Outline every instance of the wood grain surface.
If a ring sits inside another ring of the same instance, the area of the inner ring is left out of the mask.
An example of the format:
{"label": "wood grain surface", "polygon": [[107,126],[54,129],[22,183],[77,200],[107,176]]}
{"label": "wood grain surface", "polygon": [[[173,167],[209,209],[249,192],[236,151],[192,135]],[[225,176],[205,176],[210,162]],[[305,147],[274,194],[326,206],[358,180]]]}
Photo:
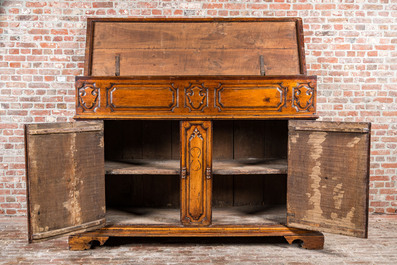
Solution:
{"label": "wood grain surface", "polygon": [[85,74],[94,76],[165,75],[260,75],[260,55],[264,58],[265,71],[267,75],[289,75],[306,74],[306,69],[303,48],[303,36],[301,20],[296,18],[282,19],[257,19],[112,19],[88,19]]}
{"label": "wood grain surface", "polygon": [[289,121],[288,182],[288,192],[287,196],[288,214],[288,226],[295,227],[362,237],[367,237],[368,229],[368,203],[369,169],[370,127],[369,123],[351,123],[300,121]]}
{"label": "wood grain surface", "polygon": [[104,226],[105,208],[104,156],[103,122],[77,122],[75,123],[41,124],[31,124],[26,126],[25,133],[26,140],[28,208],[29,218],[29,240],[32,241],[76,231],[83,231]]}
{"label": "wood grain surface", "polygon": [[271,77],[249,76],[164,76],[160,77],[146,76],[124,77],[76,77],[76,119],[259,119],[316,118],[316,76],[275,76]]}
{"label": "wood grain surface", "polygon": [[211,121],[181,121],[181,222],[185,225],[201,226],[210,225],[212,220],[211,208],[212,194],[212,130],[213,130]]}

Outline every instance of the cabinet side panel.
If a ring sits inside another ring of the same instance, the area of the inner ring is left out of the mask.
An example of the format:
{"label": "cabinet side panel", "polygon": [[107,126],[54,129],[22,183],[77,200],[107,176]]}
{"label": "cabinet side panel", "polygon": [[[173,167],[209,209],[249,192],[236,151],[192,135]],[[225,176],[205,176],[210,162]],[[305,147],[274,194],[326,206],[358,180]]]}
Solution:
{"label": "cabinet side panel", "polygon": [[298,126],[292,126],[290,121],[289,134],[288,172],[288,193],[287,197],[288,217],[288,225],[293,227],[317,230],[327,232],[363,237],[367,237],[368,193],[369,171],[368,167],[369,145],[370,140],[368,127],[360,132],[351,129],[354,124],[347,126],[330,123],[322,122],[322,126],[317,126],[319,122],[306,122],[306,128],[299,127],[299,122],[293,121]]}

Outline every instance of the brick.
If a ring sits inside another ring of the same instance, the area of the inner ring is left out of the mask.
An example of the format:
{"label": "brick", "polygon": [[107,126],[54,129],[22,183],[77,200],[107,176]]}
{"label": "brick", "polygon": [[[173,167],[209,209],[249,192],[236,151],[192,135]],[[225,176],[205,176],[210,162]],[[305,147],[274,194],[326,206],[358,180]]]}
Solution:
{"label": "brick", "polygon": [[395,194],[396,193],[396,189],[380,189],[380,194]]}
{"label": "brick", "polygon": [[44,7],[48,4],[46,2],[42,2],[38,1],[39,2],[26,2],[26,7]]}
{"label": "brick", "polygon": [[57,29],[52,29],[51,32],[51,34],[56,35],[66,35],[68,34],[68,30],[66,29],[59,29],[55,30]]}
{"label": "brick", "polygon": [[224,3],[224,8],[229,10],[238,9],[243,9],[245,8],[245,4],[234,3],[232,4],[226,3],[225,5]]}
{"label": "brick", "polygon": [[222,9],[223,7],[223,3],[203,3],[203,4],[202,8],[205,9]]}
{"label": "brick", "polygon": [[36,15],[20,15],[16,17],[16,20],[25,21],[34,21],[38,20],[38,16]]}
{"label": "brick", "polygon": [[7,61],[24,61],[26,60],[26,56],[12,56],[8,55],[10,56],[6,56],[3,58]]}
{"label": "brick", "polygon": [[94,2],[93,4],[93,8],[113,8],[113,3],[111,2]]}
{"label": "brick", "polygon": [[293,9],[300,10],[309,10],[313,9],[313,6],[310,4],[294,4],[293,7]]}
{"label": "brick", "polygon": [[291,9],[291,5],[289,4],[269,4],[269,8],[272,10],[279,9],[283,10],[287,10]]}

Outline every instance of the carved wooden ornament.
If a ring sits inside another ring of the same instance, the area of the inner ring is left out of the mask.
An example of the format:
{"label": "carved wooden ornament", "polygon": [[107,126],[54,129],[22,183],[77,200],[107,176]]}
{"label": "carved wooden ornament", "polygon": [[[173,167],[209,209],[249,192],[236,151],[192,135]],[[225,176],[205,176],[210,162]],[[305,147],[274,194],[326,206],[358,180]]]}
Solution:
{"label": "carved wooden ornament", "polygon": [[189,111],[195,110],[196,111],[203,111],[204,107],[208,107],[208,96],[207,98],[208,89],[202,84],[190,84],[185,90],[185,97],[186,95],[185,103],[185,107],[189,108]]}
{"label": "carved wooden ornament", "polygon": [[211,222],[211,194],[212,190],[211,167],[211,152],[210,143],[212,138],[211,127],[211,122],[207,121],[183,121],[181,126],[182,142],[182,159],[181,164],[182,168],[181,175],[181,196],[182,200],[181,209],[181,220],[184,225],[209,225]]}
{"label": "carved wooden ornament", "polygon": [[313,84],[309,83],[305,83],[303,84],[298,84],[298,86],[293,89],[293,104],[297,111],[310,111],[310,109],[313,105],[314,99],[314,88]]}
{"label": "carved wooden ornament", "polygon": [[98,102],[99,91],[98,87],[96,87],[95,83],[84,83],[83,86],[78,89],[78,94],[79,104],[85,111],[90,110],[95,111],[94,107],[96,107]]}

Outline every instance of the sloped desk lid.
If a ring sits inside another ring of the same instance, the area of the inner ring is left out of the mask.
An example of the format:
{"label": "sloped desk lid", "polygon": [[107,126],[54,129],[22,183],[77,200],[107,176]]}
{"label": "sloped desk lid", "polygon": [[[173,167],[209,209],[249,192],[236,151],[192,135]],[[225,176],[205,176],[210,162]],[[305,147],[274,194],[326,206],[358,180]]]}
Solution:
{"label": "sloped desk lid", "polygon": [[88,20],[85,69],[84,76],[119,76],[216,75],[261,75],[261,55],[266,75],[306,75],[302,23],[300,18],[294,18],[239,19],[233,18],[205,19],[126,19],[92,18]]}

